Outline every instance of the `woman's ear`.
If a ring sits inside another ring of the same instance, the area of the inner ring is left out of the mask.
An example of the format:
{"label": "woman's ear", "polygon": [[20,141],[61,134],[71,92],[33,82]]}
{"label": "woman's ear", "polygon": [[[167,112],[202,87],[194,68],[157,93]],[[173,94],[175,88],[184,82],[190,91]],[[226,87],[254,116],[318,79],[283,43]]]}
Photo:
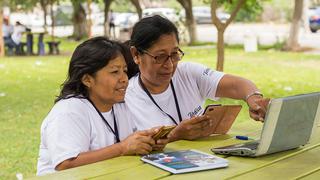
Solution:
{"label": "woman's ear", "polygon": [[92,77],[88,74],[86,74],[82,76],[81,80],[84,85],[88,88],[90,88],[92,83]]}
{"label": "woman's ear", "polygon": [[132,46],[131,45],[130,50],[131,54],[135,63],[139,65],[140,63],[139,53],[136,47]]}

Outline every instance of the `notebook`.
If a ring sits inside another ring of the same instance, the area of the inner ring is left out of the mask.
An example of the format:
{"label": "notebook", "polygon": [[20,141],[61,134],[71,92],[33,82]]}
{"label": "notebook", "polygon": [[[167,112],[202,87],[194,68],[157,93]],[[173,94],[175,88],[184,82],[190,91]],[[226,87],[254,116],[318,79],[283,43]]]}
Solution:
{"label": "notebook", "polygon": [[142,157],[141,160],[145,162],[165,170],[175,174],[191,172],[211,169],[222,168],[228,166],[228,160],[209,154],[195,150],[185,150],[169,152],[165,152],[147,155]]}
{"label": "notebook", "polygon": [[259,140],[253,141],[246,143],[222,147],[215,147],[210,150],[215,153],[242,156],[250,156],[254,157],[279,152],[300,147],[308,143],[319,123],[320,115],[320,91],[315,93],[306,94],[280,98],[272,99],[269,103],[261,135]]}

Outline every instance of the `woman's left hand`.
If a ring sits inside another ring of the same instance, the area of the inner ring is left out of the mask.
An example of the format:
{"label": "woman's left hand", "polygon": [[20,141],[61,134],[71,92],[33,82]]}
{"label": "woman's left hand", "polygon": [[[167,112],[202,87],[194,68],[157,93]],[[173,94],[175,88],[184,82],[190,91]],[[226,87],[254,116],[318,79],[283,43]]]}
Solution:
{"label": "woman's left hand", "polygon": [[167,138],[163,139],[158,139],[154,145],[152,146],[152,150],[155,151],[160,151],[164,149],[164,148],[167,144],[168,142],[169,144],[169,139]]}
{"label": "woman's left hand", "polygon": [[[169,139],[167,138],[163,139],[161,139],[155,140],[155,144],[152,146],[152,150],[155,151],[159,151],[163,150],[167,143],[169,143]],[[158,127],[154,127],[150,129],[150,132],[154,132],[154,134],[152,136],[156,134],[161,128],[163,126],[156,126]]]}
{"label": "woman's left hand", "polygon": [[263,122],[265,117],[267,107],[270,100],[269,98],[263,98],[262,96],[258,95],[253,95],[247,99],[247,103],[249,107],[249,111],[250,117],[257,121],[259,121]]}

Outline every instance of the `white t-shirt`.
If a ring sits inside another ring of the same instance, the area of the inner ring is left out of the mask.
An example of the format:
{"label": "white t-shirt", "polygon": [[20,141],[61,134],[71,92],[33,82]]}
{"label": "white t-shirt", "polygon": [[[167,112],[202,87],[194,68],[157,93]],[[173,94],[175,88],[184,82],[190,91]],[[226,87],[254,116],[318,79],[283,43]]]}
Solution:
{"label": "white t-shirt", "polygon": [[[194,63],[183,62],[179,63],[172,79],[180,109],[182,120],[203,114],[203,110],[202,106],[207,98],[212,99],[216,99],[215,95],[219,81],[223,77],[224,73],[212,70],[202,65]],[[134,117],[135,124],[138,130],[148,129],[155,126],[168,125],[173,125],[175,124],[165,112],[171,115],[177,123],[179,123],[179,119],[173,93],[171,89],[171,84],[163,93],[152,95],[154,99],[164,112],[161,111],[152,101],[140,85],[138,74],[130,79],[126,94],[125,101]]]}
{"label": "white t-shirt", "polygon": [[[55,167],[63,161],[77,156],[82,152],[86,152],[103,148],[111,145],[116,142],[114,134],[111,131],[88,100],[76,98],[72,98],[61,100],[54,105],[52,109],[44,120],[41,127],[41,141],[38,162],[37,175],[43,175],[49,173],[55,172]],[[129,112],[125,103],[118,103],[113,106],[120,138],[122,140],[135,131],[134,124],[130,117]],[[114,130],[114,122],[112,113],[111,111],[102,113],[105,118]]]}
{"label": "white t-shirt", "polygon": [[17,45],[20,44],[22,38],[22,34],[26,31],[26,28],[24,26],[20,25],[16,25],[15,27],[14,25],[14,30],[11,36],[12,39]]}
{"label": "white t-shirt", "polygon": [[13,32],[14,29],[12,25],[8,24],[10,25],[3,24],[2,27],[3,33],[3,37],[10,37]]}

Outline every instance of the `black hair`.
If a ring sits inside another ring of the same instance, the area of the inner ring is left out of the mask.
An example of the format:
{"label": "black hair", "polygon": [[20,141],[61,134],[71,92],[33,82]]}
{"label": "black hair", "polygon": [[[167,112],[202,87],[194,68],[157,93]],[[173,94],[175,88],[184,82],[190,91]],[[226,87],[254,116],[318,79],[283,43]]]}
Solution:
{"label": "black hair", "polygon": [[86,73],[95,77],[95,73],[107,65],[111,60],[117,58],[121,53],[125,58],[127,63],[127,59],[125,55],[129,52],[129,48],[120,43],[115,41],[109,40],[105,37],[96,37],[85,41],[76,47],[75,51],[74,51],[69,65],[68,76],[64,83],[61,85],[62,87],[60,94],[55,101],[56,102],[62,99],[67,99],[73,97],[88,97],[88,92],[86,86],[82,82],[82,78]]}
{"label": "black hair", "polygon": [[146,17],[142,19],[134,25],[131,36],[130,43],[131,46],[135,46],[138,50],[146,50],[152,46],[162,35],[174,33],[178,42],[179,42],[179,38],[178,31],[175,25],[169,20],[159,15],[156,15],[152,16]]}
{"label": "black hair", "polygon": [[128,69],[127,74],[129,79],[134,76],[139,72],[139,68],[137,64],[134,62],[133,57],[131,54],[130,49],[130,40],[128,40],[124,42],[123,45],[125,48],[124,47],[124,51],[123,55],[126,60]]}
{"label": "black hair", "polygon": [[[146,50],[152,46],[162,35],[174,33],[179,44],[179,38],[178,31],[175,25],[169,20],[159,15],[155,15],[153,16],[145,17],[135,24],[133,28],[129,44],[129,46],[135,46],[139,53],[143,53],[142,50]],[[139,72],[138,66],[134,63],[130,63],[129,65],[128,63],[128,71],[129,71],[133,72],[129,75],[129,79],[130,78]]]}

